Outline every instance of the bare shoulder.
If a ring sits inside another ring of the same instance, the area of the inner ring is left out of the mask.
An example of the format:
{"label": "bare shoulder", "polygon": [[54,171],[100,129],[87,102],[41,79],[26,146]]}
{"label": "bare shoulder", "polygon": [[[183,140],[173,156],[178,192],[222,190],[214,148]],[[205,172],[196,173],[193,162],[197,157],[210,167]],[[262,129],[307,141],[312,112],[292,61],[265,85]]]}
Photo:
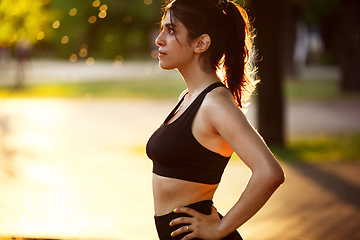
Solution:
{"label": "bare shoulder", "polygon": [[252,127],[244,113],[235,103],[235,101],[232,95],[228,89],[223,87],[219,87],[208,93],[208,94],[204,100],[202,107],[202,111],[204,118],[204,120],[219,132],[225,127],[229,130],[233,130],[241,128],[242,130],[247,129],[252,129]]}
{"label": "bare shoulder", "polygon": [[232,95],[228,89],[224,87],[219,87],[215,89],[208,93],[204,100],[203,105],[204,111],[205,111],[210,114],[220,113],[225,112],[231,111],[232,112],[237,112],[241,114],[243,114],[242,110],[235,104],[235,101]]}

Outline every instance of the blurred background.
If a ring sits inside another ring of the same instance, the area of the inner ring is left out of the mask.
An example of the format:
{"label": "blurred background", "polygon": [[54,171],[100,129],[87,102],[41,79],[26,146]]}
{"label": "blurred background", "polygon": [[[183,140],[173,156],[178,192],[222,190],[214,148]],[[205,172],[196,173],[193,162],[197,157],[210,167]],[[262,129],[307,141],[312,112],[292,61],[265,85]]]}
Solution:
{"label": "blurred background", "polygon": [[[178,96],[186,87],[177,71],[163,71],[158,66],[155,42],[165,1],[151,0],[0,0],[0,239],[157,239],[153,218],[153,206],[151,190],[151,175],[152,163],[145,155],[145,144],[152,132],[158,127],[177,101]],[[238,229],[246,240],[275,239],[320,239],[360,239],[360,0],[250,0],[236,1],[247,10],[256,32],[254,61],[258,68],[257,76],[262,82],[252,98],[246,113],[249,120],[258,130],[285,169],[286,181],[257,215]],[[236,201],[244,188],[251,173],[234,153],[214,199],[219,212],[226,213]]]}

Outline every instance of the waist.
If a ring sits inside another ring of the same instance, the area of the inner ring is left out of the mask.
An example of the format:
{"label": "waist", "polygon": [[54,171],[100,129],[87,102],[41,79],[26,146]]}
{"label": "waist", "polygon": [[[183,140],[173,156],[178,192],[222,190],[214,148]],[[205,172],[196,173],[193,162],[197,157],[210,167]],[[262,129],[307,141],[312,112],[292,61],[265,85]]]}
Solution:
{"label": "waist", "polygon": [[206,200],[211,200],[213,197],[218,185],[193,182],[165,177],[153,174],[153,182],[152,180],[153,190],[155,211],[155,215],[158,216],[166,214],[170,212],[175,208],[182,206],[186,206],[195,202]]}

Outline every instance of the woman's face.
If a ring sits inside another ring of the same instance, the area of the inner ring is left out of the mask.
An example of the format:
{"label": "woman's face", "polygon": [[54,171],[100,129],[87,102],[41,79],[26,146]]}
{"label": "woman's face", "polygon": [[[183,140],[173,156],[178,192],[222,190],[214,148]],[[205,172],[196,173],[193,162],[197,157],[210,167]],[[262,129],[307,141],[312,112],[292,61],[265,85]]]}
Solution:
{"label": "woman's face", "polygon": [[159,52],[158,56],[159,60],[159,64],[162,69],[168,70],[176,68],[180,70],[180,69],[186,67],[190,63],[191,63],[195,56],[193,49],[195,40],[192,44],[187,37],[187,30],[181,22],[177,21],[172,24],[170,17],[170,11],[168,11],[162,24],[161,31],[155,41],[156,45],[159,46]]}

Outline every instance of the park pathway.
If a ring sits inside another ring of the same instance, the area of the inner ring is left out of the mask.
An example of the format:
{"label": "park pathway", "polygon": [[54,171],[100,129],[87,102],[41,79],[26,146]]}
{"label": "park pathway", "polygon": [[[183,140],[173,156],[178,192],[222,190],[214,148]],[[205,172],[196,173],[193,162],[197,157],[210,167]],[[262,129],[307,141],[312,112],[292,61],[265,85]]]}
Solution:
{"label": "park pathway", "polygon": [[[75,100],[53,99],[3,99],[0,104],[0,238],[15,237],[69,239],[116,239],[121,240],[156,239],[153,221],[153,205],[151,193],[151,162],[145,155],[144,146],[148,137],[174,105],[174,100],[161,101],[157,100],[95,100],[83,99]],[[282,163],[286,173],[286,181],[257,215],[239,229],[246,240],[294,240],[298,239],[317,240],[351,240],[360,239],[360,162],[354,163],[328,163],[313,165],[297,163]],[[328,109],[322,105],[316,112],[316,104],[309,104],[309,109],[299,103],[290,104],[289,127],[293,133],[300,131],[315,132],[314,127],[305,126],[312,121],[298,121],[297,116],[302,116],[301,111],[311,111],[302,114],[310,114],[321,123],[331,116],[333,124],[341,125],[345,118],[359,122],[360,104],[329,104]],[[221,213],[225,213],[235,202],[245,185],[250,174],[246,166],[239,161],[233,160],[228,166],[215,198],[215,203]],[[342,127],[342,131],[360,131],[358,124],[351,124]],[[254,121],[254,108],[249,108],[250,121]],[[352,110],[345,110],[345,106],[352,106]]]}
{"label": "park pathway", "polygon": [[[153,204],[151,192],[151,161],[146,157],[144,146],[149,136],[163,120],[177,100],[98,100],[86,98],[74,100],[64,99],[10,99],[0,99],[0,239],[19,238],[139,240],[157,240],[153,220]],[[239,229],[245,240],[360,240],[360,161],[352,163],[331,163],[311,164],[282,162],[286,175],[286,181],[257,215]],[[300,102],[289,101],[286,107],[286,129],[289,134],[300,134],[330,132],[360,132],[360,101],[355,99],[334,101]],[[27,85],[39,82],[67,82],[103,79],[115,79],[148,75],[177,74],[173,72],[159,72],[154,63],[125,64],[120,68],[112,68],[111,64],[98,62],[91,68],[80,62],[74,64],[62,61],[39,61],[32,62]],[[248,168],[239,160],[231,160],[226,170],[214,200],[219,211],[225,213],[236,202],[250,175]],[[255,104],[251,104],[247,114],[252,123],[256,123]],[[2,84],[11,84],[9,78],[0,78]],[[330,70],[327,77],[337,75],[336,70]],[[310,76],[319,73],[318,69],[312,69]]]}

